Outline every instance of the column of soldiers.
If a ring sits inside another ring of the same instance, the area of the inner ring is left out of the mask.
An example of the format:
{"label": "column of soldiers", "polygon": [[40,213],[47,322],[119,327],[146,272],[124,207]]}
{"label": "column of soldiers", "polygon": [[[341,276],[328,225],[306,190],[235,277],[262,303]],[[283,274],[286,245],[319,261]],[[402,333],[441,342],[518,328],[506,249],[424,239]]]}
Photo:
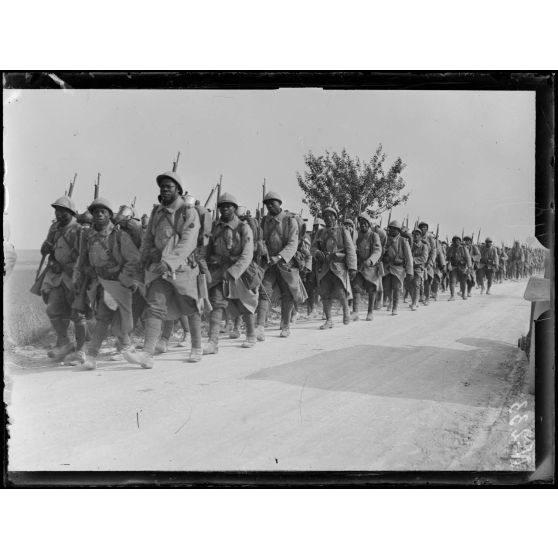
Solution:
{"label": "column of soldiers", "polygon": [[[154,355],[166,352],[175,323],[179,321],[191,344],[187,362],[198,363],[204,355],[217,355],[225,315],[233,325],[228,337],[237,339],[243,323],[246,335],[240,347],[249,349],[266,340],[266,326],[271,308],[278,302],[280,309],[280,338],[291,336],[291,325],[305,301],[308,315],[313,317],[320,298],[323,311],[321,330],[334,328],[334,303],[341,309],[344,326],[360,319],[359,310],[365,299],[366,321],[374,321],[374,312],[385,307],[393,317],[399,314],[401,294],[412,311],[438,300],[439,293],[449,290],[449,301],[471,298],[474,285],[489,296],[494,282],[523,278],[544,268],[544,251],[530,249],[516,242],[512,248],[494,246],[490,238],[476,246],[470,236],[454,236],[449,245],[430,232],[428,223],[420,221],[411,232],[395,219],[384,230],[365,212],[353,219],[340,219],[335,207],[325,207],[309,231],[301,217],[284,210],[281,194],[269,191],[263,200],[268,213],[254,219],[231,193],[222,193],[217,201],[218,214],[212,223],[209,212],[184,190],[180,175],[172,171],[157,175],[158,197],[151,214],[136,220],[134,208],[123,205],[115,214],[111,200],[99,196],[79,215],[71,198],[64,196],[52,204],[56,217],[40,250],[49,261],[38,287],[56,335],[56,344],[47,354],[53,360],[82,365],[86,370],[95,370],[101,345],[110,333],[116,338],[117,352],[112,356],[148,370],[154,366]],[[133,347],[131,336],[141,323],[144,338],[141,347]],[[208,323],[207,343],[202,343],[202,319],[205,315]],[[89,335],[87,323],[94,315],[95,323]],[[74,326],[74,341],[69,338],[70,321]]]}

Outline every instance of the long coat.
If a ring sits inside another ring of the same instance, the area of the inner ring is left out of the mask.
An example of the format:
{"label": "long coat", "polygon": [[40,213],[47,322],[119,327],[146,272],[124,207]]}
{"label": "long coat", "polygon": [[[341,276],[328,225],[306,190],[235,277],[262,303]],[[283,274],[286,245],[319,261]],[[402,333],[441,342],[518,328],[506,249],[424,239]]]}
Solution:
{"label": "long coat", "polygon": [[383,258],[384,268],[384,275],[392,274],[397,277],[402,285],[406,275],[413,275],[414,271],[412,254],[408,241],[398,234],[395,238],[388,236],[385,250]]}
{"label": "long coat", "polygon": [[206,256],[211,276],[210,289],[226,279],[226,272],[234,278],[228,282],[228,299],[238,299],[250,312],[254,312],[258,303],[258,290],[249,290],[240,277],[248,268],[252,260],[254,252],[254,245],[252,229],[248,223],[244,223],[235,215],[230,222],[219,220],[215,225],[207,247]]}
{"label": "long coat", "polygon": [[88,275],[91,279],[87,292],[92,306],[95,302],[99,285],[103,286],[103,298],[106,305],[113,310],[119,310],[112,324],[112,330],[115,335],[129,334],[133,328],[132,305],[132,293],[129,287],[135,283],[139,276],[139,252],[131,237],[123,230],[115,228],[111,222],[100,232],[93,228],[83,229],[79,257],[75,270],[81,275]]}
{"label": "long coat", "polygon": [[355,247],[349,231],[341,226],[321,228],[317,233],[313,241],[311,252],[314,257],[318,251],[323,252],[326,257],[322,262],[316,260],[317,266],[317,276],[318,284],[325,276],[330,271],[340,279],[347,293],[352,296],[351,287],[349,277],[349,270],[357,271],[357,259]]}
{"label": "long coat", "polygon": [[378,234],[369,228],[365,233],[359,232],[356,242],[357,266],[358,271],[365,280],[373,284],[378,288],[381,283],[383,267],[380,270],[380,263],[382,252],[382,247],[380,238]]}
{"label": "long coat", "polygon": [[499,258],[498,253],[495,246],[490,246],[482,245],[480,252],[480,256],[479,269],[487,268],[488,269],[497,269],[499,264]]}
{"label": "long coat", "polygon": [[411,251],[413,259],[413,269],[415,274],[422,274],[422,273],[427,265],[430,258],[430,248],[428,244],[423,240],[419,239],[418,242],[413,242],[411,246]]}
{"label": "long coat", "polygon": [[142,246],[141,259],[147,266],[144,282],[148,285],[160,276],[152,270],[158,262],[164,262],[171,270],[161,278],[171,283],[175,287],[178,294],[188,296],[199,303],[197,280],[200,270],[194,252],[197,246],[200,222],[197,210],[190,207],[186,207],[183,199],[179,197],[169,206],[158,205],[154,209],[150,217]]}
{"label": "long coat", "polygon": [[[301,279],[298,267],[295,264],[294,257],[297,251],[299,243],[299,227],[296,219],[285,211],[281,211],[276,217],[268,213],[264,217],[261,224],[262,234],[262,240],[267,257],[279,256],[285,261],[275,266],[275,268],[287,285],[293,297],[296,302],[303,302],[308,297]],[[277,292],[272,296],[276,298]],[[263,266],[268,267],[264,262]]]}
{"label": "long coat", "polygon": [[455,247],[452,243],[447,250],[446,257],[448,264],[448,268],[451,272],[452,269],[459,269],[462,273],[467,273],[470,268],[472,268],[472,261],[469,252],[465,246],[461,244]]}
{"label": "long coat", "polygon": [[51,225],[47,238],[53,244],[50,255],[48,267],[41,286],[41,291],[45,294],[54,288],[64,285],[69,289],[72,289],[72,279],[73,269],[79,255],[79,242],[81,227],[73,217],[69,224],[64,227],[60,228],[56,222]]}
{"label": "long coat", "polygon": [[434,271],[436,255],[436,241],[434,237],[431,233],[427,231],[425,235],[421,238],[427,247],[427,261],[425,262],[424,269],[427,276],[431,278],[434,276]]}

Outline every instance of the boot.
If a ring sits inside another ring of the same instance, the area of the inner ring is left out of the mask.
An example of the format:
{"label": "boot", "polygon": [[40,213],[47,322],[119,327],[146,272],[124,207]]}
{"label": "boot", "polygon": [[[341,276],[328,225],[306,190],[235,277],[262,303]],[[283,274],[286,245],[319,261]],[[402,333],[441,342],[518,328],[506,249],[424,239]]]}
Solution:
{"label": "boot", "polygon": [[351,323],[351,315],[349,306],[346,295],[343,295],[343,297],[341,300],[343,312],[343,325],[347,325]]}
{"label": "boot", "polygon": [[199,312],[195,312],[187,317],[191,341],[191,347],[192,353],[196,350],[201,351],[202,344],[201,329],[201,316]]}
{"label": "boot", "polygon": [[239,316],[238,315],[234,322],[234,326],[232,330],[231,330],[229,334],[229,338],[234,339],[236,339],[240,337],[240,329],[241,317]]}
{"label": "boot", "polygon": [[450,287],[450,299],[449,297],[448,301],[454,301],[455,299],[455,286],[454,284],[450,284],[449,289]]}
{"label": "boot", "polygon": [[86,323],[84,319],[80,321],[74,322],[74,329],[76,345],[76,351],[83,351],[84,346],[86,341]]}
{"label": "boot", "polygon": [[383,306],[383,291],[380,291],[376,293],[376,300],[374,309],[377,310],[381,310]]}
{"label": "boot", "polygon": [[265,324],[267,316],[269,305],[269,301],[260,298],[257,309],[256,324],[256,335],[257,341],[265,341]]}
{"label": "boot", "polygon": [[157,318],[149,317],[144,320],[145,338],[143,351],[134,351],[131,348],[123,352],[123,356],[129,363],[138,365],[145,369],[152,369],[154,364],[153,355],[155,351],[155,347],[160,336],[162,327],[162,321]]}
{"label": "boot", "polygon": [[218,353],[218,346],[220,326],[221,320],[222,310],[217,308],[212,311],[210,316],[209,323],[209,340],[207,344],[203,348],[203,354],[205,355]]}
{"label": "boot", "polygon": [[103,320],[98,320],[91,334],[91,340],[87,346],[87,355],[90,356],[97,357],[99,351],[103,342],[107,335],[109,323]]}
{"label": "boot", "polygon": [[88,355],[90,356],[86,356],[84,361],[81,367],[85,370],[95,370],[97,367],[96,358],[93,356]]}
{"label": "boot", "polygon": [[291,316],[294,306],[294,302],[291,300],[283,300],[281,306],[281,324],[280,326],[281,330],[280,337],[288,337],[290,334],[290,328]]}
{"label": "boot", "polygon": [[161,337],[157,343],[155,347],[155,354],[167,353],[168,349],[168,339]]}
{"label": "boot", "polygon": [[373,321],[374,318],[373,313],[376,301],[376,293],[374,292],[369,294],[368,309],[367,315],[366,317],[366,321]]}
{"label": "boot", "polygon": [[354,293],[353,296],[353,311],[350,316],[353,321],[358,321],[359,319],[359,313],[358,315],[359,305],[361,300],[361,296],[360,293]]}
{"label": "boot", "polygon": [[79,350],[66,356],[64,360],[64,364],[68,366],[76,366],[84,364],[86,360],[86,354],[83,350]]}
{"label": "boot", "polygon": [[323,330],[333,328],[333,323],[331,319],[332,301],[331,299],[323,299],[322,301],[325,318],[325,323],[321,325],[319,329]]}
{"label": "boot", "polygon": [[255,316],[252,314],[243,316],[246,327],[246,340],[242,343],[241,348],[251,348],[255,345],[256,341],[255,320]]}
{"label": "boot", "polygon": [[189,357],[186,361],[193,363],[200,362],[202,359],[203,350],[200,348],[192,348]]}
{"label": "boot", "polygon": [[398,300],[394,298],[392,306],[392,310],[391,315],[394,316],[398,315]]}
{"label": "boot", "polygon": [[75,350],[75,345],[70,343],[67,333],[69,324],[69,320],[57,318],[53,318],[50,320],[57,337],[56,346],[47,353],[48,357],[55,360],[62,360],[67,355],[71,353]]}

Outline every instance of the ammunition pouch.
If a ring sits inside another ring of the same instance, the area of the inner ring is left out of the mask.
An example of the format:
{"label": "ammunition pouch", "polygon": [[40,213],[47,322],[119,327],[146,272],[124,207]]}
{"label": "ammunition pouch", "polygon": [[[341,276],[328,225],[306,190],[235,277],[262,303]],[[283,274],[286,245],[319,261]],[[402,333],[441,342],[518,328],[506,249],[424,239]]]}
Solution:
{"label": "ammunition pouch", "polygon": [[62,273],[63,269],[62,264],[61,264],[56,260],[52,258],[50,258],[48,263],[48,267],[53,273],[58,274]]}

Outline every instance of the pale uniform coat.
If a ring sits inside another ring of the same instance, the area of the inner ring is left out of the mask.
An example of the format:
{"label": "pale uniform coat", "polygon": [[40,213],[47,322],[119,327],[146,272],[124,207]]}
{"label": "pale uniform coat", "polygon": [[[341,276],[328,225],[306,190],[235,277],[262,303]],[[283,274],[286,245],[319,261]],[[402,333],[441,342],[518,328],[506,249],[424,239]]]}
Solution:
{"label": "pale uniform coat", "polygon": [[365,233],[359,232],[356,242],[356,248],[358,272],[362,275],[365,280],[375,285],[377,289],[380,287],[383,268],[380,270],[380,261],[382,254],[382,247],[380,238],[378,234],[369,228]]}
{"label": "pale uniform coat", "polygon": [[137,282],[139,267],[140,254],[135,244],[131,238],[125,231],[117,229],[110,221],[103,230],[98,231],[93,228],[84,229],[82,239],[80,256],[76,268],[80,275],[85,274],[93,278],[87,290],[87,294],[92,305],[95,301],[99,284],[103,287],[103,301],[113,311],[118,310],[118,314],[112,322],[112,330],[115,335],[129,334],[133,328],[132,305],[132,292],[129,288]]}
{"label": "pale uniform coat", "polygon": [[318,285],[325,275],[330,271],[341,280],[344,288],[351,297],[352,293],[349,277],[349,270],[357,270],[358,265],[355,247],[349,231],[343,225],[329,228],[327,227],[319,230],[314,239],[312,246],[312,254],[314,257],[317,251],[323,252],[326,257],[324,261],[320,262],[316,260]]}
{"label": "pale uniform coat", "polygon": [[[160,261],[165,263],[171,270],[161,278],[171,283],[175,287],[178,294],[187,296],[195,300],[199,304],[197,280],[199,269],[194,252],[197,246],[200,222],[197,210],[190,207],[186,208],[184,200],[180,197],[168,206],[159,205],[154,208],[149,221],[142,246],[142,261],[146,261],[152,256],[156,262],[160,254]],[[156,264],[152,262],[145,271],[145,282],[147,286],[160,276],[152,271]]]}
{"label": "pale uniform coat", "polygon": [[469,252],[464,245],[454,246],[450,245],[447,250],[446,257],[448,264],[448,268],[451,272],[452,269],[459,269],[462,273],[467,273],[472,266],[472,261]]}
{"label": "pale uniform coat", "polygon": [[262,240],[269,257],[276,256],[281,256],[286,263],[275,266],[287,285],[293,297],[296,302],[303,302],[308,298],[300,277],[299,269],[293,266],[293,259],[297,251],[299,243],[299,227],[295,218],[282,210],[277,216],[273,216],[269,213],[264,216],[261,226],[262,230]]}
{"label": "pale uniform coat", "polygon": [[248,289],[241,277],[252,261],[254,250],[254,245],[252,229],[248,223],[243,222],[235,215],[230,222],[218,221],[215,225],[207,249],[207,260],[211,277],[210,289],[226,278],[224,273],[228,272],[235,280],[228,281],[228,293],[225,293],[226,298],[239,300],[251,313],[255,312],[258,302],[258,291]]}
{"label": "pale uniform coat", "polygon": [[427,260],[424,266],[425,275],[428,277],[433,278],[434,274],[434,267],[436,255],[436,241],[434,237],[431,233],[427,231],[425,235],[421,238],[427,247]]}
{"label": "pale uniform coat", "polygon": [[82,228],[73,217],[70,223],[63,228],[59,228],[56,222],[52,224],[49,230],[49,234],[54,233],[54,257],[61,267],[61,271],[57,272],[50,265],[46,273],[40,290],[45,294],[54,288],[64,285],[72,291],[73,286],[72,282],[73,268],[79,256],[79,244],[80,232]]}
{"label": "pale uniform coat", "polygon": [[392,274],[397,277],[402,285],[406,275],[413,275],[414,273],[412,253],[408,241],[400,235],[394,238],[388,236],[385,250],[384,265],[384,275]]}
{"label": "pale uniform coat", "polygon": [[493,245],[489,247],[483,244],[480,251],[480,256],[479,269],[487,268],[488,269],[497,269],[499,264],[499,260],[498,253],[495,246]]}

